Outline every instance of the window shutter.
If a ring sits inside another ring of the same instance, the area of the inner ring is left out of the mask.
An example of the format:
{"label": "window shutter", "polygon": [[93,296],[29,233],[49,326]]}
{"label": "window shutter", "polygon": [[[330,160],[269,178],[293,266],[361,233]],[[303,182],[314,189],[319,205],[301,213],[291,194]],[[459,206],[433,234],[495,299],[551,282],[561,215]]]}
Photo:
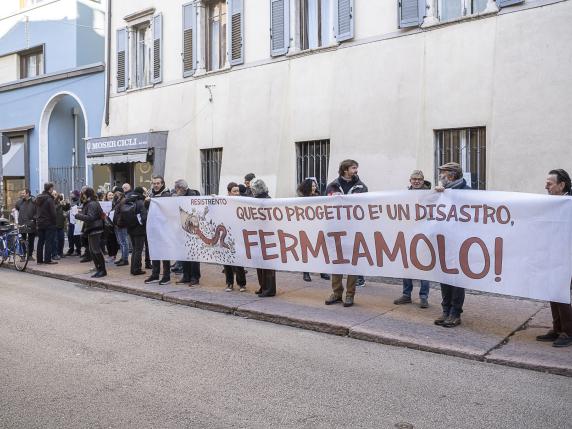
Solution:
{"label": "window shutter", "polygon": [[510,6],[522,3],[525,1],[523,0],[496,0],[497,6],[500,8],[508,6]]}
{"label": "window shutter", "polygon": [[128,33],[126,28],[116,30],[117,59],[116,68],[117,72],[116,76],[117,78],[117,92],[122,92],[126,90],[128,85]]}
{"label": "window shutter", "polygon": [[230,26],[226,27],[230,29],[229,34],[229,38],[227,45],[229,48],[229,65],[238,65],[244,63],[244,29],[243,6],[243,0],[229,0],[230,20]]}
{"label": "window shutter", "polygon": [[337,0],[336,15],[336,38],[338,42],[340,42],[354,38],[354,23],[353,16],[354,4],[354,0]]}
{"label": "window shutter", "polygon": [[183,50],[182,54],[183,70],[183,77],[187,77],[193,75],[196,69],[196,31],[197,27],[196,22],[196,7],[192,2],[187,4],[183,5]]}
{"label": "window shutter", "polygon": [[270,31],[271,37],[271,56],[277,56],[286,54],[288,52],[290,35],[289,30],[289,17],[290,11],[289,0],[270,0],[271,4],[271,27]]}
{"label": "window shutter", "polygon": [[399,28],[417,27],[417,26],[421,25],[425,16],[426,8],[427,3],[426,0],[398,0],[398,24]]}
{"label": "window shutter", "polygon": [[153,70],[152,83],[160,83],[162,80],[162,15],[158,14],[153,17]]}

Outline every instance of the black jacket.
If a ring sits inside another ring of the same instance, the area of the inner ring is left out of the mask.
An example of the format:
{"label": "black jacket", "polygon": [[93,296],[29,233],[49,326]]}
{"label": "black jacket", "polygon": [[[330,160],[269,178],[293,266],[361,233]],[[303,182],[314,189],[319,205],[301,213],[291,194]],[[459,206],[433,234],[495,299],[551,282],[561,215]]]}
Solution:
{"label": "black jacket", "polygon": [[35,201],[37,209],[36,216],[36,224],[38,229],[45,229],[56,226],[56,212],[55,201],[51,194],[46,192],[42,192],[36,199]]}
{"label": "black jacket", "polygon": [[[171,193],[169,189],[165,187],[163,187],[159,192],[155,193],[154,190],[151,190],[151,194],[148,196],[151,198],[171,197]],[[148,210],[149,209],[150,203],[150,201],[145,201],[145,206]]]}
{"label": "black jacket", "polygon": [[353,176],[351,181],[347,181],[340,176],[328,185],[326,189],[326,194],[331,195],[336,193],[347,194],[363,193],[368,192],[367,186],[361,181],[357,175]]}
{"label": "black jacket", "polygon": [[183,196],[200,196],[200,192],[196,190],[188,188],[186,192]]}
{"label": "black jacket", "polygon": [[21,199],[17,201],[15,207],[18,212],[18,223],[22,226],[21,231],[25,233],[34,233],[36,230],[36,218],[37,208],[34,197],[31,197],[27,200]]}
{"label": "black jacket", "polygon": [[408,188],[408,190],[430,190],[431,188],[431,182],[424,180],[423,187],[420,189],[415,189],[410,185]]}
{"label": "black jacket", "polygon": [[128,227],[128,234],[135,236],[142,236],[146,235],[146,227],[147,213],[147,209],[145,205],[145,199],[142,195],[135,193],[131,193],[125,200],[122,204],[130,202],[134,202],[136,205],[136,214],[140,216],[142,224],[138,223],[137,225]]}
{"label": "black jacket", "polygon": [[82,232],[86,234],[92,234],[100,232],[103,232],[103,226],[104,226],[102,218],[103,211],[98,201],[89,201],[82,207],[82,212],[77,214],[75,217],[79,220],[84,221],[83,229]]}

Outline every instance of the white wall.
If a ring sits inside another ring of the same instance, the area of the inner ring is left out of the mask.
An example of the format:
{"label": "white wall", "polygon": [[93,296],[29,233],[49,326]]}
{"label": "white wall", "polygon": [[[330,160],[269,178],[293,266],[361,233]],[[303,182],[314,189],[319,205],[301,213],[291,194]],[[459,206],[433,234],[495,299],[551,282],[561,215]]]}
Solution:
{"label": "white wall", "polygon": [[0,83],[14,81],[18,79],[19,63],[17,54],[13,54],[0,57]]}
{"label": "white wall", "polygon": [[[372,190],[404,189],[411,169],[422,168],[431,179],[434,171],[434,129],[487,126],[487,189],[542,192],[546,171],[556,167],[572,170],[572,57],[569,45],[572,35],[572,5],[571,1],[433,28],[422,32],[396,30],[396,1],[356,1],[354,41],[329,50],[275,59],[269,59],[269,1],[245,0],[245,64],[230,71],[208,73],[200,77],[181,79],[181,2],[139,1],[115,2],[113,29],[124,25],[123,16],[153,5],[164,15],[164,81],[154,88],[118,94],[112,89],[110,126],[102,130],[103,136],[169,129],[166,174],[168,183],[184,176],[195,188],[200,188],[200,148],[224,147],[220,191],[229,180],[239,180],[250,171],[267,180],[273,196],[293,196],[295,187],[295,141],[330,138],[331,142],[329,177],[335,177],[339,160],[355,157],[360,163],[360,175]],[[215,85],[211,104],[205,85]],[[375,41],[372,36],[400,35]],[[110,74],[115,82],[115,60]]]}

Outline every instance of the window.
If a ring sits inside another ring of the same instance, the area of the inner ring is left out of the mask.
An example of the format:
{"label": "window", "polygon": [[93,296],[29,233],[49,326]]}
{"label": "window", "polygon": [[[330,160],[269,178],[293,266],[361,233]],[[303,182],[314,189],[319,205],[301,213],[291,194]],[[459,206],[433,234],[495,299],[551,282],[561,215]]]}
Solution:
{"label": "window", "polygon": [[201,182],[203,195],[207,195],[218,194],[219,190],[220,173],[222,161],[222,148],[214,148],[212,149],[205,149],[201,150]]}
{"label": "window", "polygon": [[439,14],[439,20],[445,21],[450,20],[464,16],[483,12],[486,8],[488,0],[439,0],[438,6]]}
{"label": "window", "polygon": [[207,34],[206,45],[205,49],[207,54],[206,57],[207,62],[206,67],[208,72],[226,67],[227,21],[227,6],[226,1],[218,1],[207,2],[206,16]]}
{"label": "window", "polygon": [[334,6],[332,0],[300,0],[300,6],[298,16],[300,31],[300,50],[313,49],[320,47],[331,45],[334,41],[333,32],[334,12]]}
{"label": "window", "polygon": [[[460,163],[468,183],[472,189],[482,190],[486,189],[486,127],[479,127],[477,128],[439,130],[435,131],[436,139],[436,162],[435,183],[437,183],[438,174],[437,167],[448,162],[455,162]],[[469,181],[466,174],[470,174],[470,179]]]}
{"label": "window", "polygon": [[151,83],[152,61],[152,54],[153,42],[150,21],[132,27],[132,35],[133,61],[134,67],[132,68],[133,72],[132,80],[135,84],[134,87],[143,87],[148,85]]}
{"label": "window", "polygon": [[330,148],[330,142],[328,138],[327,140],[319,140],[300,142],[296,143],[297,180],[297,185],[305,179],[309,177],[314,177],[318,183],[320,195],[324,195],[326,190],[327,183]]}
{"label": "window", "polygon": [[22,79],[35,77],[44,74],[44,60],[43,47],[35,48],[31,50],[21,52],[19,55],[20,57],[20,78]]}

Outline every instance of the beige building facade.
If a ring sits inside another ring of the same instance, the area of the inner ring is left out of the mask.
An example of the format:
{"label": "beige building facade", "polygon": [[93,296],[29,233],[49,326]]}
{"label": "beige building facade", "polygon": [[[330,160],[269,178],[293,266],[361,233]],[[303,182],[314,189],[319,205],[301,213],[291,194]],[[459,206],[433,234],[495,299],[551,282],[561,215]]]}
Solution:
{"label": "beige building facade", "polygon": [[224,194],[228,181],[240,181],[251,171],[266,181],[273,197],[294,197],[297,183],[306,176],[316,176],[322,185],[336,176],[339,161],[350,157],[360,162],[360,176],[372,191],[405,189],[412,169],[423,169],[428,180],[434,182],[437,164],[453,160],[463,164],[474,189],[542,192],[546,173],[553,168],[572,169],[572,1],[540,0],[269,0],[191,1],[126,0],[111,2],[109,42],[109,107],[101,135],[111,137],[167,131],[166,145],[148,154],[147,161],[161,156],[154,174],[163,174],[169,184],[182,177],[202,192]]}

